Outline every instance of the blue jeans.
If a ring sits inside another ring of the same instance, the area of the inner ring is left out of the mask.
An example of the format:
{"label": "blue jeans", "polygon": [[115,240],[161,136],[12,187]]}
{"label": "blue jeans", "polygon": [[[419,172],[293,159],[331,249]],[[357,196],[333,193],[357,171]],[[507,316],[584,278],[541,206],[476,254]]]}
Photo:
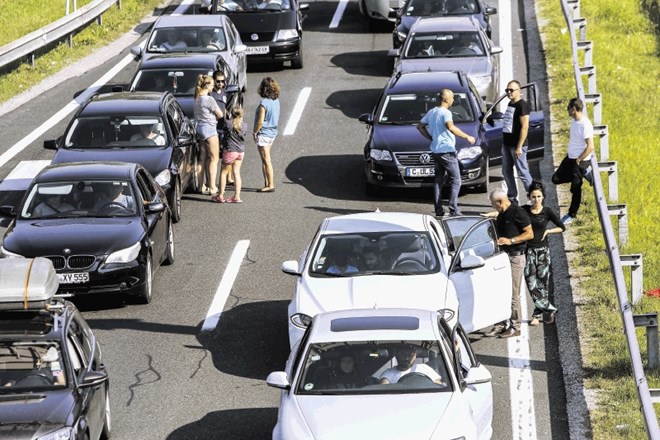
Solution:
{"label": "blue jeans", "polygon": [[458,206],[458,196],[460,191],[461,183],[460,171],[456,153],[433,153],[435,174],[434,185],[434,195],[435,215],[444,215],[444,210],[442,206],[442,189],[446,181],[449,176],[451,189],[449,200],[449,210],[450,214],[456,214],[460,213]]}
{"label": "blue jeans", "polygon": [[519,159],[515,154],[515,147],[511,146],[502,145],[501,151],[502,155],[502,171],[503,177],[507,185],[507,197],[512,200],[517,198],[518,194],[514,173],[514,165],[517,169],[518,173],[522,179],[526,192],[532,183],[532,179],[527,162],[527,146],[523,146],[522,151],[522,155]]}

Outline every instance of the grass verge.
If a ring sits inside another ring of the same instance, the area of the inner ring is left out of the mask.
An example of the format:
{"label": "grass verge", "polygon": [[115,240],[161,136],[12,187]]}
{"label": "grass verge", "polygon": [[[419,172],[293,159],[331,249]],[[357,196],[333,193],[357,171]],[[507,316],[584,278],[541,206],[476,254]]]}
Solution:
{"label": "grass verge", "polygon": [[[610,137],[610,159],[618,162],[619,203],[627,204],[629,219],[629,243],[621,249],[621,253],[642,253],[644,261],[644,291],[660,287],[660,271],[654,270],[660,263],[660,249],[657,245],[658,193],[657,177],[660,173],[657,149],[660,144],[660,102],[657,98],[660,85],[660,64],[654,27],[637,0],[582,0],[580,4],[582,17],[587,18],[587,39],[594,42],[594,64],[597,70],[598,91],[603,97],[603,123],[608,124]],[[638,401],[628,348],[622,330],[622,321],[594,201],[586,185],[580,216],[570,229],[580,243],[578,249],[572,253],[570,264],[572,276],[578,279],[580,325],[586,388],[596,397],[597,407],[590,413],[594,439],[636,439],[647,438]],[[537,0],[548,73],[552,115],[559,125],[553,127],[553,143],[556,163],[565,155],[569,123],[565,110],[566,102],[576,94],[571,61],[570,39],[560,4],[554,0]],[[660,311],[660,299],[645,296],[634,308],[634,313],[647,313]],[[644,329],[638,329],[637,336],[645,366],[648,358]],[[660,388],[660,371],[645,370],[650,387]],[[571,197],[563,187],[559,197],[563,207]],[[631,272],[626,271],[628,287]],[[660,412],[660,406],[655,405],[656,413]],[[600,153],[596,140],[598,158]]]}
{"label": "grass verge", "polygon": [[[23,64],[14,71],[0,76],[0,103],[26,90],[70,64],[88,55],[94,50],[102,47],[134,27],[139,17],[143,17],[154,10],[164,0],[121,0],[121,9],[113,6],[103,15],[101,27],[93,23],[74,36],[72,48],[65,43],[59,44],[55,49],[36,59],[35,65]],[[24,0],[0,0],[0,8],[3,17],[0,24],[7,20],[13,20],[17,23],[27,23],[36,6]],[[22,8],[7,14],[3,8],[4,3],[13,8],[12,3],[22,4]],[[62,11],[59,18],[63,15],[65,1],[42,0],[37,3],[57,3]],[[84,1],[78,0],[78,8]],[[15,38],[26,34],[25,32]]]}

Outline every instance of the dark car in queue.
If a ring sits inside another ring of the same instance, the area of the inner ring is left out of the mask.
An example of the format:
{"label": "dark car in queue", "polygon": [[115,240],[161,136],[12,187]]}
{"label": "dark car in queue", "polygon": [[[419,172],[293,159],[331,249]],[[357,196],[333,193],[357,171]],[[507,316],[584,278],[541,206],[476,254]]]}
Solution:
{"label": "dark car in queue", "polygon": [[[104,364],[100,347],[94,334],[73,303],[53,296],[57,289],[57,279],[51,262],[44,258],[29,259],[0,260],[0,276],[4,282],[0,296],[0,402],[0,440],[30,439],[51,440],[65,439],[78,440],[109,439],[111,434],[111,416],[108,372]],[[31,281],[26,290],[26,278]]]}
{"label": "dark car in queue", "polygon": [[236,78],[229,78],[231,83],[237,84],[241,92],[245,94],[247,87],[246,60],[246,47],[241,40],[241,36],[229,17],[222,15],[162,15],[156,21],[148,38],[145,46],[136,46],[131,48],[131,53],[139,58],[148,59],[155,55],[171,53],[183,53],[187,54],[206,53],[221,54],[230,71],[236,74]]}
{"label": "dark car in queue", "polygon": [[[454,92],[454,102],[451,109],[454,124],[464,132],[476,139],[475,145],[471,145],[464,139],[456,138],[457,155],[463,186],[473,187],[482,192],[487,192],[490,166],[501,164],[502,128],[503,113],[494,111],[496,107],[488,108],[465,73],[457,72],[423,72],[397,73],[389,80],[372,112],[359,117],[360,122],[365,123],[368,130],[367,141],[364,147],[364,160],[367,189],[371,193],[382,187],[407,188],[432,187],[434,180],[434,163],[430,148],[430,141],[421,135],[417,128],[421,119],[432,108],[438,105],[440,90],[447,88]],[[544,153],[544,122],[535,84],[529,84],[522,87],[527,92],[531,110],[528,137],[529,142],[528,161],[541,160]],[[496,106],[504,97],[500,97],[495,102]]]}
{"label": "dark car in queue", "polygon": [[393,47],[397,48],[401,46],[405,40],[413,24],[421,17],[462,16],[471,16],[478,22],[489,38],[492,38],[492,27],[490,21],[490,17],[497,13],[497,9],[488,5],[481,0],[406,0],[405,4],[398,12],[398,17],[394,25],[393,38]]}
{"label": "dark car in queue", "polygon": [[[197,191],[196,171],[198,154],[198,145],[193,124],[184,112],[173,95],[169,93],[120,92],[93,96],[82,105],[70,122],[62,137],[44,142],[44,148],[57,150],[52,163],[95,161],[115,161],[140,163],[149,171],[168,196],[173,220],[177,223],[181,217],[181,198],[184,190]],[[145,138],[141,133],[150,131],[152,138]]]}
{"label": "dark car in queue", "polygon": [[309,3],[300,3],[296,0],[202,0],[205,11],[211,14],[225,14],[232,20],[239,32],[243,42],[247,47],[248,63],[259,62],[285,62],[290,61],[292,68],[299,69],[303,67],[303,34],[302,23],[304,18],[302,11],[309,9]]}
{"label": "dark car in queue", "polygon": [[13,210],[14,218],[6,230],[0,250],[0,258],[25,258],[46,257],[52,261],[59,279],[61,294],[128,294],[138,298],[138,302],[149,303],[152,299],[154,274],[161,264],[171,264],[174,260],[174,238],[171,212],[164,192],[143,166],[133,163],[107,162],[82,162],[50,165],[42,170],[33,181],[18,209]]}
{"label": "dark car in queue", "polygon": [[241,80],[238,73],[231,70],[220,53],[201,53],[195,54],[175,53],[150,56],[139,63],[129,86],[131,91],[145,91],[168,92],[172,93],[179,103],[188,118],[194,121],[194,95],[199,74],[212,76],[214,71],[221,70],[225,75],[228,84],[225,89],[229,100],[227,106],[228,110],[237,105],[242,105],[243,99],[241,89],[245,84],[245,79]]}

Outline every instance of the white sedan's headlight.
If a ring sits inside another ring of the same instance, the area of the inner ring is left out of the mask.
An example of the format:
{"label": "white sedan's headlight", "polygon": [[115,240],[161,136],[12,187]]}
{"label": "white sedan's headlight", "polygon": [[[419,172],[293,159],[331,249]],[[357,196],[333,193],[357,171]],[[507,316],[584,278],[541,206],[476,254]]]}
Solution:
{"label": "white sedan's headlight", "polygon": [[470,78],[477,89],[483,88],[488,86],[490,85],[492,81],[492,77],[489,75],[485,75],[481,76],[471,76]]}
{"label": "white sedan's headlight", "polygon": [[295,29],[282,29],[278,31],[276,35],[275,40],[276,41],[288,40],[297,38],[299,35],[297,30]]}
{"label": "white sedan's headlight", "polygon": [[0,257],[3,258],[24,258],[24,256],[9,251],[4,248],[4,246],[0,246]]}
{"label": "white sedan's headlight", "polygon": [[391,154],[388,150],[372,149],[370,151],[370,157],[375,160],[380,161],[392,161],[393,159]]}
{"label": "white sedan's headlight", "polygon": [[466,148],[462,148],[458,151],[457,158],[460,160],[468,160],[473,159],[481,155],[483,151],[481,146],[471,146]]}
{"label": "white sedan's headlight", "polygon": [[171,173],[169,169],[166,169],[162,171],[153,179],[162,187],[164,187],[170,184],[171,180]]}
{"label": "white sedan's headlight", "polygon": [[73,433],[72,428],[68,427],[64,427],[66,428],[62,428],[40,437],[38,437],[38,440],[66,440],[73,439]]}
{"label": "white sedan's headlight", "polygon": [[138,256],[141,249],[141,244],[142,243],[138,242],[133,245],[127,248],[114,252],[108,256],[106,260],[106,264],[113,263],[127,263],[135,260]]}

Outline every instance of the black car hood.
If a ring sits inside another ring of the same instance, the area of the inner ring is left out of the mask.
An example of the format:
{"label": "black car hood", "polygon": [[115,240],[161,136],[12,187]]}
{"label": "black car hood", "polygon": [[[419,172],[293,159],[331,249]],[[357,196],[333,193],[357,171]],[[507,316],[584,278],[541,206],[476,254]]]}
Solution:
{"label": "black car hood", "polygon": [[54,430],[71,424],[72,419],[71,414],[76,401],[70,389],[56,391],[8,394],[0,394],[0,439],[20,440],[25,439],[29,440],[46,434]]}
{"label": "black car hood", "polygon": [[190,95],[184,95],[180,96],[175,94],[175,97],[185,114],[189,119],[194,120],[194,96]]}
{"label": "black car hood", "polygon": [[[261,33],[276,32],[281,29],[297,29],[296,18],[296,13],[292,10],[287,11],[253,12],[227,13],[242,36],[247,33]],[[251,39],[242,38],[244,44],[248,44],[252,43]],[[258,42],[263,44],[263,41]]]}
{"label": "black car hood", "polygon": [[169,169],[172,156],[172,151],[171,147],[163,146],[155,148],[144,147],[126,148],[115,148],[73,149],[61,148],[57,150],[52,162],[53,164],[60,163],[95,161],[114,161],[134,163],[138,163],[148,170],[155,178],[163,169]]}
{"label": "black car hood", "polygon": [[[387,149],[394,152],[421,151],[430,150],[430,141],[422,136],[415,125],[396,125],[378,124],[374,126],[373,135],[371,148],[383,149]],[[478,122],[470,123],[456,123],[455,125],[468,134],[478,139]],[[457,150],[468,145],[467,140],[456,137],[456,142]]]}
{"label": "black car hood", "polygon": [[113,218],[84,218],[29,220],[18,220],[7,230],[2,246],[9,251],[28,257],[51,255],[61,255],[65,248],[70,249],[72,255],[80,254],[91,255],[105,255],[118,250],[126,248],[136,243],[143,235],[144,229],[140,217],[117,217]]}

